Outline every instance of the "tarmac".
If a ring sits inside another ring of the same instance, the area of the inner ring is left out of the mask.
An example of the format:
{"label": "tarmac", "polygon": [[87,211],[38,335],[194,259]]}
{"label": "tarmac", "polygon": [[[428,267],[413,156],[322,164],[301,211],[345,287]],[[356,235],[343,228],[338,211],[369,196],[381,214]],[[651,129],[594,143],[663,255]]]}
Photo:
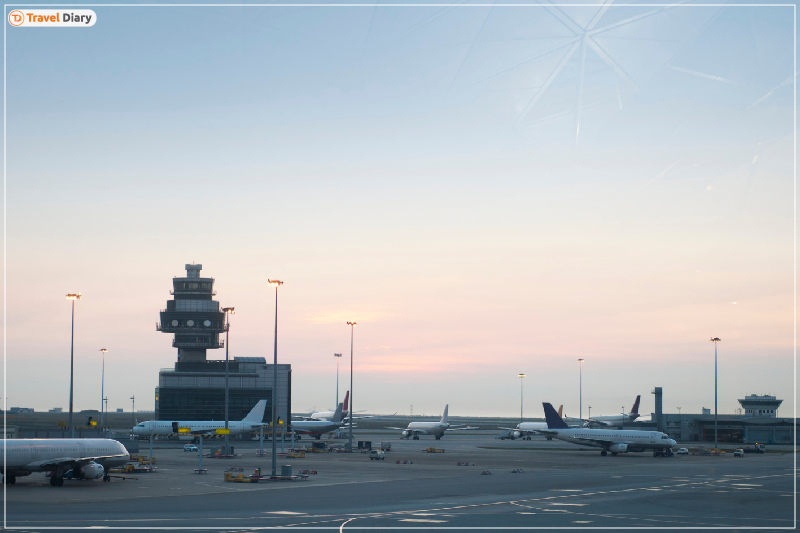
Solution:
{"label": "tarmac", "polygon": [[[52,487],[43,473],[22,477],[5,489],[5,527],[30,531],[102,528],[238,531],[289,526],[309,530],[464,529],[520,528],[543,529],[626,528],[631,530],[701,528],[781,530],[796,527],[795,456],[791,447],[743,457],[690,455],[655,459],[650,452],[601,457],[598,450],[538,438],[512,441],[495,439],[497,432],[448,433],[440,442],[423,436],[420,440],[400,440],[395,432],[359,432],[353,439],[392,444],[385,460],[370,460],[365,453],[307,453],[305,458],[277,459],[277,475],[283,465],[291,465],[294,475],[304,470],[317,471],[305,479],[251,483],[224,482],[224,470],[236,467],[246,478],[258,468],[268,476],[271,470],[271,446],[265,441],[265,457],[256,456],[259,442],[234,441],[236,458],[202,458],[206,474],[195,474],[199,464],[198,452],[183,452],[183,442],[158,441],[154,451],[157,473],[117,474],[111,482],[67,480],[62,487]],[[313,442],[305,438],[295,444],[307,447]],[[142,441],[140,455],[148,454],[148,445]],[[425,452],[429,446],[445,450],[439,453]]]}

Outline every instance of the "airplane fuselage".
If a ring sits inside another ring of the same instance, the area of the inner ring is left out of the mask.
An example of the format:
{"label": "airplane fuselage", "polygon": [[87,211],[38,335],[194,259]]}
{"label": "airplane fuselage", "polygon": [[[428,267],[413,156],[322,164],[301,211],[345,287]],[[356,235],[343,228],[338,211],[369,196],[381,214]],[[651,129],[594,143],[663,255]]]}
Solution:
{"label": "airplane fuselage", "polygon": [[557,439],[581,445],[602,448],[615,454],[620,453],[650,450],[662,450],[675,446],[676,442],[664,433],[653,431],[627,430],[614,430],[583,428],[568,428],[566,429],[551,429],[547,432]]}
{"label": "airplane fuselage", "polygon": [[312,420],[308,421],[291,421],[291,429],[296,433],[315,435],[320,435],[335,431],[345,424],[342,422],[335,422],[323,420]]}
{"label": "airplane fuselage", "polygon": [[6,439],[0,446],[0,454],[5,452],[5,466],[0,464],[0,472],[12,480],[17,476],[24,476],[36,472],[56,471],[60,475],[69,470],[73,470],[77,478],[96,479],[105,475],[108,468],[126,464],[130,457],[126,448],[117,441],[109,439]]}
{"label": "airplane fuselage", "polygon": [[598,425],[602,425],[612,427],[623,427],[624,425],[633,423],[638,416],[639,415],[633,416],[629,414],[620,414],[616,415],[613,415],[590,417],[588,421],[590,426],[593,424]]}
{"label": "airplane fuselage", "polygon": [[[182,428],[188,429],[188,434],[216,434],[217,429],[225,429],[225,421],[158,421],[154,420],[140,423],[133,428],[132,432],[137,435],[149,436],[150,435],[170,435],[183,433],[179,430]],[[241,421],[229,421],[228,426],[231,435],[236,435],[251,432],[258,429],[261,424]]]}
{"label": "airplane fuselage", "polygon": [[449,427],[449,424],[445,422],[411,422],[405,430],[403,430],[402,435],[405,438],[418,438],[419,435],[431,435],[438,441]]}

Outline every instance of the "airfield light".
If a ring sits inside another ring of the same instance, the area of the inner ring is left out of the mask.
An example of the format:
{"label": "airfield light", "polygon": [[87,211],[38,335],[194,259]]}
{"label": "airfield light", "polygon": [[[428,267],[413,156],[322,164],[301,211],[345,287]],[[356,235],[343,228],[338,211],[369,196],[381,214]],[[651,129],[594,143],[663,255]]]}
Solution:
{"label": "airfield light", "polygon": [[582,364],[585,359],[583,358],[577,358],[580,366],[579,371],[579,419],[583,420],[582,419]]}
{"label": "airfield light", "polygon": [[[353,399],[354,396],[353,391],[353,334],[354,326],[357,325],[357,321],[349,322],[348,320],[347,325],[351,326],[351,341],[350,374],[350,380],[349,413],[350,413],[349,420],[349,451],[352,452],[353,436],[352,430],[353,430],[352,424],[353,420],[352,412],[355,413]],[[337,407],[338,409],[338,402]]]}
{"label": "airfield light", "polygon": [[71,340],[70,359],[70,381],[69,404],[69,416],[68,423],[70,430],[70,437],[74,439],[73,412],[73,387],[74,365],[74,326],[75,304],[75,300],[81,299],[81,293],[66,294],[66,300],[72,300]]}
{"label": "airfield light", "polygon": [[[275,287],[275,314],[274,337],[274,351],[273,374],[272,403],[272,414],[271,421],[277,421],[277,412],[276,401],[278,397],[277,392],[277,335],[278,313],[278,287],[284,283],[279,280],[272,280],[268,279],[269,285]],[[277,460],[276,437],[276,425],[272,423],[272,476],[276,477]]]}
{"label": "airfield light", "polygon": [[[225,429],[229,430],[229,356],[229,337],[230,315],[235,314],[235,307],[227,307],[222,309],[226,317],[226,322],[225,329],[226,333],[225,348],[226,352],[225,363]],[[229,443],[228,439],[229,431],[225,433],[224,442],[225,455],[230,455]]]}
{"label": "airfield light", "polygon": [[709,341],[714,343],[715,349],[715,402],[714,425],[714,446],[715,450],[718,449],[718,441],[717,422],[718,424],[717,415],[718,387],[717,370],[717,343],[722,341],[717,337],[712,337]]}
{"label": "airfield light", "polygon": [[102,362],[101,385],[101,401],[100,420],[100,424],[102,428],[104,421],[104,414],[103,401],[105,397],[104,394],[104,357],[108,350],[104,348],[99,350],[102,354]]}

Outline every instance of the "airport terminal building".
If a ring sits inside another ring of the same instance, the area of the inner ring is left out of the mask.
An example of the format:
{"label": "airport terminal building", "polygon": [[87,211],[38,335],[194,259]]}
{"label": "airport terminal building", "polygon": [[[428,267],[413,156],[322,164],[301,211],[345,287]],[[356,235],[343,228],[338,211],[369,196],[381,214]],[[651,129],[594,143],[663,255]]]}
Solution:
{"label": "airport terminal building", "polygon": [[[752,444],[756,443],[771,444],[792,444],[795,440],[796,422],[795,418],[781,418],[777,416],[778,408],[783,401],[771,395],[757,395],[753,394],[739,400],[744,414],[718,414],[716,426],[717,439],[720,444]],[[652,416],[650,424],[655,423],[655,428],[668,434],[680,442],[714,442],[715,434],[715,415],[705,408],[702,414],[663,414],[661,407],[661,388],[657,386],[653,393],[656,397],[656,411]]]}
{"label": "airport terminal building", "polygon": [[[214,279],[199,277],[203,265],[186,264],[186,277],[173,277],[173,298],[161,312],[156,330],[174,335],[172,346],[177,348],[177,361],[172,368],[162,369],[159,373],[159,384],[155,392],[155,419],[160,420],[225,420],[225,384],[226,360],[207,360],[207,350],[224,348],[224,341],[219,338],[228,328],[226,308],[220,308],[219,302],[213,299],[216,294],[213,289]],[[277,415],[281,421],[289,420],[291,411],[291,364],[271,365],[262,357],[234,357],[228,363],[229,420],[241,420],[260,399],[268,401],[263,421],[271,423],[273,375],[277,371]]]}

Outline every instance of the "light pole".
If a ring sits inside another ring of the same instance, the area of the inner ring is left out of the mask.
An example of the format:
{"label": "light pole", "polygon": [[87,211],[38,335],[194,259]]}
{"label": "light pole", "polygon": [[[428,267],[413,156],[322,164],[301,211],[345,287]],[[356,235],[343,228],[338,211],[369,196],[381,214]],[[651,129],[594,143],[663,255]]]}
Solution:
{"label": "light pole", "polygon": [[277,414],[276,402],[278,397],[277,394],[277,330],[278,308],[278,287],[284,283],[278,280],[268,280],[269,285],[275,287],[275,316],[274,339],[273,383],[272,394],[272,417],[271,421],[272,429],[271,435],[272,441],[272,477],[276,476],[277,451],[276,446]]}
{"label": "light pole", "polygon": [[717,419],[717,381],[717,343],[722,341],[721,339],[716,337],[712,337],[709,342],[714,342],[715,348],[715,402],[714,425],[714,435],[715,451],[718,447]]}
{"label": "light pole", "polygon": [[230,315],[235,314],[234,307],[227,307],[222,309],[226,317],[226,324],[225,328],[226,332],[225,349],[226,347],[225,372],[225,428],[226,432],[224,438],[225,455],[230,455],[229,442],[229,355],[229,337]]}
{"label": "light pole", "polygon": [[679,417],[681,413],[681,407],[677,407],[678,413],[679,411]]}
{"label": "light pole", "polygon": [[582,422],[582,367],[582,363],[586,360],[582,358],[578,358],[579,366],[579,418]]}
{"label": "light pole", "polygon": [[625,405],[621,406],[621,429],[624,429],[625,411]]}
{"label": "light pole", "polygon": [[523,419],[523,380],[526,376],[526,375],[522,373],[518,373],[518,378],[520,378],[520,424],[522,423]]}
{"label": "light pole", "polygon": [[104,420],[104,411],[103,407],[104,393],[104,358],[106,351],[108,350],[104,348],[99,350],[102,354],[102,362],[101,385],[101,401],[100,420],[100,424],[103,428]]}
{"label": "light pole", "polygon": [[334,356],[336,358],[337,368],[336,392],[336,401],[334,405],[334,410],[338,407],[339,389],[339,362],[342,355],[341,353],[335,353]]}
{"label": "light pole", "polygon": [[[588,406],[588,417],[586,418],[591,419],[591,406]],[[581,426],[583,425],[581,422]]]}
{"label": "light pole", "polygon": [[137,425],[136,424],[135,413],[135,395],[130,398],[132,401],[132,418],[133,426]]}
{"label": "light pole", "polygon": [[[353,336],[354,326],[358,324],[355,321],[351,322],[346,322],[351,328],[351,341],[350,374],[350,390],[349,409],[350,413],[354,413],[355,411],[353,407],[353,358]],[[352,414],[349,418],[349,451],[352,452],[352,448],[353,436],[352,432],[353,428],[352,424],[353,418]]]}
{"label": "light pole", "polygon": [[71,339],[70,360],[70,380],[69,403],[69,414],[68,423],[70,430],[70,437],[74,439],[73,412],[73,386],[74,364],[74,326],[75,300],[81,299],[81,293],[77,293],[75,294],[67,294],[66,299],[72,301]]}

